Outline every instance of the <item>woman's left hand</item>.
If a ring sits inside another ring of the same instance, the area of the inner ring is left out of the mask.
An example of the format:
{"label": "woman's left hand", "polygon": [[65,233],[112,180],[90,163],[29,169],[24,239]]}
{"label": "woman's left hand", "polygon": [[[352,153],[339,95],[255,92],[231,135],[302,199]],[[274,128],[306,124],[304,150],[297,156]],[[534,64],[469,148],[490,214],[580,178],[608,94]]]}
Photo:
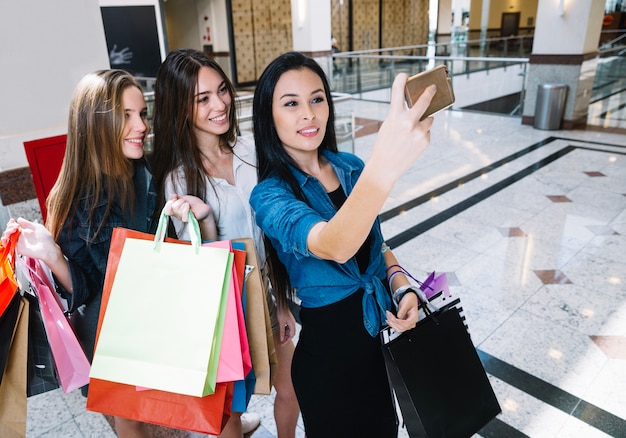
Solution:
{"label": "woman's left hand", "polygon": [[285,308],[281,308],[281,306],[277,306],[277,318],[280,330],[279,334],[280,344],[284,345],[288,342],[294,337],[296,328],[296,322],[294,317],[292,313],[289,309]]}
{"label": "woman's left hand", "polygon": [[181,195],[173,194],[165,205],[164,210],[167,215],[174,215],[184,223],[188,222],[190,211],[198,221],[201,231],[202,238],[205,240],[217,240],[218,236],[217,232],[217,228],[211,207],[198,197],[191,195]]}
{"label": "woman's left hand", "polygon": [[418,320],[418,302],[417,295],[412,292],[407,292],[400,301],[398,308],[397,316],[389,311],[386,312],[387,318],[387,324],[397,332],[403,332],[411,329],[415,327]]}
{"label": "woman's left hand", "polygon": [[196,219],[201,221],[207,218],[212,214],[211,207],[196,196],[188,195],[178,195],[174,194],[166,204],[165,209],[166,214],[175,216],[183,222],[187,222],[189,211],[191,211]]}

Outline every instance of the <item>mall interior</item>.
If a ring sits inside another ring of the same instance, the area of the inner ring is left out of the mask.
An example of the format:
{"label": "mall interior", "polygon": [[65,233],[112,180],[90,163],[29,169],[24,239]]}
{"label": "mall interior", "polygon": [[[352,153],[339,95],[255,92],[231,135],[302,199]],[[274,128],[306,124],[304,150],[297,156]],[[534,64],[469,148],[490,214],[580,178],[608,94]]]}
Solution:
{"label": "mall interior", "polygon": [[[456,99],[454,105],[434,116],[430,147],[396,184],[380,215],[384,236],[402,265],[419,280],[433,271],[447,274],[451,293],[461,299],[471,337],[502,410],[475,437],[587,438],[626,437],[626,16],[620,1],[604,0],[332,0],[328,1],[296,0],[59,0],[55,2],[15,2],[0,5],[0,65],[4,75],[0,91],[0,222],[5,223],[13,216],[42,221],[42,204],[55,157],[43,155],[33,161],[26,151],[30,144],[56,147],[66,132],[67,107],[74,87],[82,75],[99,68],[126,67],[141,80],[150,103],[153,71],[169,49],[191,47],[206,51],[220,61],[237,86],[241,135],[251,135],[250,104],[255,79],[270,59],[285,50],[299,50],[316,59],[327,70],[335,100],[339,147],[367,160],[389,108],[389,86],[396,73],[414,74],[442,63],[448,67]],[[109,417],[87,410],[81,392],[57,389],[28,398],[27,438],[116,437]],[[253,395],[247,411],[261,415],[261,425],[246,437],[278,438],[273,412],[273,394]],[[153,437],[203,437],[201,433],[153,426]],[[128,65],[115,56],[129,47],[134,55]],[[147,22],[133,27],[124,24],[128,16]],[[399,438],[409,437],[400,417]],[[142,29],[127,37],[119,28]],[[332,53],[331,39],[335,37],[341,52]],[[306,437],[301,419],[295,437]],[[434,368],[430,379],[447,379]],[[131,39],[119,44],[110,35]],[[133,49],[134,38],[144,41]]]}

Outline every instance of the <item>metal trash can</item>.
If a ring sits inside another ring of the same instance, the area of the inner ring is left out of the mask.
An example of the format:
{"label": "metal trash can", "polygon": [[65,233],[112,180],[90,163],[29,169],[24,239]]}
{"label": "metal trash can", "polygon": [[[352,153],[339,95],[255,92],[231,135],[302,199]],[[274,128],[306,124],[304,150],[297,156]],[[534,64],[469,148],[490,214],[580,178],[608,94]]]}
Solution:
{"label": "metal trash can", "polygon": [[534,122],[533,126],[537,129],[548,130],[556,130],[560,129],[564,111],[568,86],[563,84],[539,84],[537,92],[537,97],[535,111]]}

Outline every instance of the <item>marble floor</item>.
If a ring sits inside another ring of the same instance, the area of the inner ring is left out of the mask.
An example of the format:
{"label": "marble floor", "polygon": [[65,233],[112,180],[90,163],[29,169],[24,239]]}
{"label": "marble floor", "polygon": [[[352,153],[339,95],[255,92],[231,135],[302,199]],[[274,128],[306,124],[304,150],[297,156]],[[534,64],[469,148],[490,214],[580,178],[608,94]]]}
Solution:
{"label": "marble floor", "polygon": [[[434,270],[448,273],[451,291],[461,297],[471,334],[502,408],[502,413],[479,432],[482,437],[591,438],[626,437],[626,102],[624,93],[591,109],[588,130],[545,131],[522,125],[519,118],[464,111],[447,111],[436,116],[430,148],[395,187],[381,214],[384,235],[403,265],[418,278]],[[69,395],[57,390],[28,399],[27,437],[32,438],[80,437],[116,436],[103,415],[85,411],[85,401],[77,390]],[[367,160],[379,121],[384,118],[388,105],[361,101],[354,105],[358,130],[353,152]],[[262,425],[252,434],[252,438],[276,438],[272,409],[273,396],[254,396],[248,409],[262,415]],[[37,217],[37,202],[27,202],[8,206],[2,215]],[[158,436],[202,436],[172,432]],[[305,435],[300,423],[296,435],[301,438]],[[403,429],[398,437],[408,437]]]}

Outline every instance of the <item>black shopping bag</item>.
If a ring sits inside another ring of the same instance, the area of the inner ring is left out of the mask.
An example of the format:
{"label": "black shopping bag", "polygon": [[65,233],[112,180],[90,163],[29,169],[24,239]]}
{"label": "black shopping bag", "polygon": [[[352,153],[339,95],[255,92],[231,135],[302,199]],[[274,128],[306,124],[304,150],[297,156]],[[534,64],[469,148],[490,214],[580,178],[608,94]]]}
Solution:
{"label": "black shopping bag", "polygon": [[21,298],[17,291],[0,317],[0,383],[1,383],[8,360],[12,342],[20,310],[20,302]]}
{"label": "black shopping bag", "polygon": [[463,321],[456,306],[448,306],[428,314],[410,331],[398,334],[388,327],[381,332],[382,347],[390,383],[395,394],[408,433],[411,438],[457,438],[470,437],[500,413],[501,409]]}
{"label": "black shopping bag", "polygon": [[28,348],[27,375],[27,396],[29,397],[56,389],[60,386],[51,348],[49,344],[37,298],[31,292],[25,292],[24,296],[29,302]]}

